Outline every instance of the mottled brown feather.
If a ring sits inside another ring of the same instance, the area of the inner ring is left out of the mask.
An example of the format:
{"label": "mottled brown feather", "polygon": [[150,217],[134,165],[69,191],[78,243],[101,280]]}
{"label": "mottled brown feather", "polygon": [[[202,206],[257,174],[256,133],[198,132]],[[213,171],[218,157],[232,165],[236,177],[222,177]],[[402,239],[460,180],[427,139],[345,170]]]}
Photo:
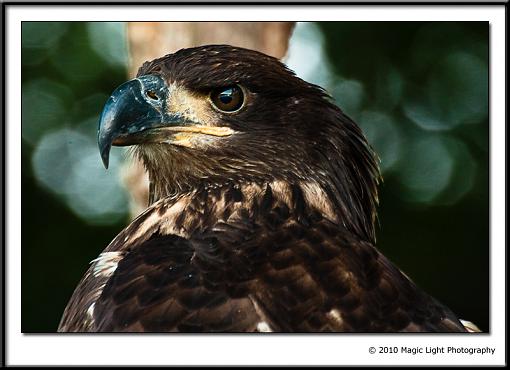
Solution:
{"label": "mottled brown feather", "polygon": [[[89,326],[72,326],[84,321],[84,313],[73,318],[73,323],[62,322],[61,330],[120,331],[144,331],[233,332],[256,331],[261,322],[269,323],[272,330],[290,332],[352,331],[361,332],[436,331],[464,331],[463,327],[450,310],[423,292],[395,267],[370,243],[361,241],[339,225],[324,218],[309,220],[309,207],[302,198],[291,197],[292,204],[284,204],[273,196],[269,183],[254,201],[258,213],[224,221],[203,219],[204,224],[192,231],[189,239],[155,230],[143,242],[113,243],[115,250],[126,253],[95,303],[93,324]],[[182,222],[198,212],[211,215],[208,191],[190,201],[191,215],[185,211],[178,219]],[[235,206],[237,197],[232,197],[230,185],[215,191],[213,196],[222,200],[228,209]],[[95,285],[87,279],[78,289],[74,297],[82,297]],[[162,213],[158,202],[148,213]],[[71,303],[72,307],[79,306],[80,302]],[[145,213],[140,219],[151,218]],[[145,225],[138,220],[138,227]]]}

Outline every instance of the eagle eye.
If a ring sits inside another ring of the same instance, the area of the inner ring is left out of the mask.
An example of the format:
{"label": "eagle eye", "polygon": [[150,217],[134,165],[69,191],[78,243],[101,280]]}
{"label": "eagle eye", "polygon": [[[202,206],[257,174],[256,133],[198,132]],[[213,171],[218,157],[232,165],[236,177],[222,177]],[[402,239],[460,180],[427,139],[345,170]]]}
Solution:
{"label": "eagle eye", "polygon": [[244,96],[243,91],[237,84],[232,86],[224,87],[215,89],[211,91],[210,97],[212,104],[219,110],[223,112],[234,112],[240,109],[244,102]]}

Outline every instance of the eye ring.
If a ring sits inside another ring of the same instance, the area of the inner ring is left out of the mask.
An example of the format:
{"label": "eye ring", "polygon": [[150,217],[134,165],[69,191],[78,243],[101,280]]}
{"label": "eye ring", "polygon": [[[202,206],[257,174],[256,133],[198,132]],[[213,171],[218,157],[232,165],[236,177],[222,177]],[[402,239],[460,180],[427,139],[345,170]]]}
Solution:
{"label": "eye ring", "polygon": [[232,85],[213,89],[209,95],[209,99],[213,107],[217,110],[223,113],[228,113],[230,114],[238,112],[245,104],[245,97],[246,95],[244,90],[241,86],[237,85]]}
{"label": "eye ring", "polygon": [[159,98],[155,92],[151,90],[147,90],[145,93],[150,99],[155,100],[159,100]]}

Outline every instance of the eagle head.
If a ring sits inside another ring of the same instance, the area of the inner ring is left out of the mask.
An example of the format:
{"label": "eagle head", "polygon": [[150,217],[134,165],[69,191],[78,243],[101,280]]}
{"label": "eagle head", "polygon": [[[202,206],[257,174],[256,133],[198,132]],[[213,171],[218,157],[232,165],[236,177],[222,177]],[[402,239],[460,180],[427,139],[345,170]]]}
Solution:
{"label": "eagle head", "polygon": [[210,45],[184,49],[143,64],[135,79],[125,82],[114,91],[105,106],[100,118],[98,134],[99,149],[104,163],[107,168],[111,146],[134,145],[133,153],[143,161],[151,183],[151,202],[195,189],[233,184],[285,182],[291,184],[314,184],[342,217],[344,225],[364,239],[373,241],[379,172],[376,158],[358,126],[337,107],[322,88],[302,80],[277,59],[255,51],[226,45]]}

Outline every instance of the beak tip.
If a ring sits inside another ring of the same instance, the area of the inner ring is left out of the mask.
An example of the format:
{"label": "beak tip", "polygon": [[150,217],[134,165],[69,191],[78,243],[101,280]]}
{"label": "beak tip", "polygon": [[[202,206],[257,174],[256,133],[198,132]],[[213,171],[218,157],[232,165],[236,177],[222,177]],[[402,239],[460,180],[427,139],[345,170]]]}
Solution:
{"label": "beak tip", "polygon": [[101,158],[105,169],[108,169],[109,165],[109,158],[110,150],[111,146],[107,146],[103,148],[102,147],[100,152],[101,154]]}

